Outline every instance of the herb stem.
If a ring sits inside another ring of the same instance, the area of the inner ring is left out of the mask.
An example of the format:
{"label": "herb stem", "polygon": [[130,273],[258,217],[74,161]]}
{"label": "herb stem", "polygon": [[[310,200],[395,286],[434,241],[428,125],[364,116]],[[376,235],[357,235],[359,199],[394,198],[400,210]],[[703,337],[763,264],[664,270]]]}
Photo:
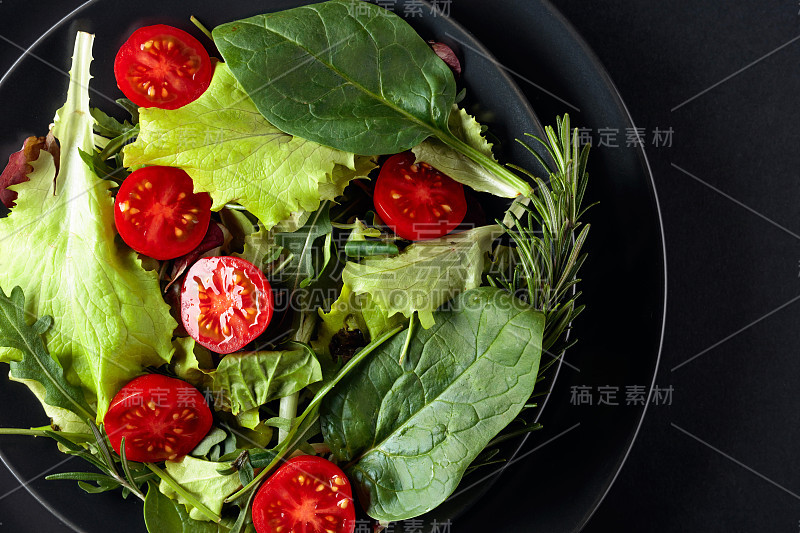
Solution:
{"label": "herb stem", "polygon": [[[0,428],[0,435],[18,435],[38,437],[45,437],[50,438],[46,430],[17,428]],[[88,434],[63,432],[48,430],[50,431],[71,440],[93,440],[92,436]]]}
{"label": "herb stem", "polygon": [[409,324],[405,341],[398,363],[402,367],[412,338],[415,321],[415,314],[412,314]]}
{"label": "herb stem", "polygon": [[[306,344],[311,340],[316,323],[316,314],[309,312],[302,312],[300,316],[294,337],[294,341],[302,344]],[[299,400],[299,391],[286,397],[281,398],[279,408],[279,416],[291,421],[297,416],[297,411]],[[282,442],[289,434],[289,430],[285,428],[279,428],[278,442]]]}
{"label": "herb stem", "polygon": [[199,21],[194,15],[190,16],[190,21],[213,42],[213,37],[211,31],[208,30],[206,26]]}
{"label": "herb stem", "polygon": [[196,508],[204,515],[216,523],[221,523],[221,517],[206,506],[196,498],[177,482],[166,472],[156,465],[151,463],[145,463],[148,469],[149,469],[174,490],[191,505]]}
{"label": "herb stem", "polygon": [[[281,398],[279,408],[279,416],[292,421],[297,415],[297,411],[299,400],[299,392],[295,392],[289,396]],[[279,429],[278,442],[282,442],[289,434],[289,429],[281,427]]]}

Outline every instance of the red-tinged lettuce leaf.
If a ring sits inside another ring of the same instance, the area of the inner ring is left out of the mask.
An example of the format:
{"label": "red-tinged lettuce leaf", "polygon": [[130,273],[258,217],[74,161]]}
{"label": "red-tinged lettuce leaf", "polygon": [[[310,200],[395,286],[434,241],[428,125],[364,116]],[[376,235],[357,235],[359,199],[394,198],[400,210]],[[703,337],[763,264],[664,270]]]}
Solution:
{"label": "red-tinged lettuce leaf", "polygon": [[439,58],[443,60],[456,76],[460,76],[462,72],[461,62],[453,50],[447,45],[441,42],[429,41],[430,46]]}
{"label": "red-tinged lettuce leaf", "polygon": [[7,164],[0,176],[0,201],[8,208],[14,207],[17,196],[17,192],[8,189],[8,187],[28,181],[28,174],[34,171],[30,163],[37,160],[42,149],[48,152],[53,156],[57,171],[60,158],[59,147],[51,132],[46,137],[30,137],[25,140],[21,150],[11,155]]}
{"label": "red-tinged lettuce leaf", "polygon": [[[176,326],[162,297],[157,272],[146,270],[135,252],[117,242],[114,224],[114,201],[110,191],[114,183],[98,178],[85,163],[79,153],[94,151],[93,119],[90,113],[89,92],[91,53],[94,36],[78,31],[66,103],[56,114],[53,131],[61,149],[58,187],[54,189],[56,170],[54,156],[41,149],[28,181],[12,186],[19,194],[16,205],[7,217],[0,219],[0,287],[20,286],[26,296],[24,310],[32,316],[52,316],[57,326],[44,332],[47,351],[61,366],[68,382],[82,389],[89,404],[95,406],[100,423],[111,400],[119,389],[150,366],[159,366],[169,361],[172,355],[172,333]],[[0,361],[18,360],[21,354],[14,348],[0,348]]]}
{"label": "red-tinged lettuce leaf", "polygon": [[206,253],[224,244],[224,235],[222,230],[219,225],[212,221],[203,240],[196,248],[187,254],[174,260],[171,272],[171,281],[167,287],[168,288],[180,278],[188,268]]}

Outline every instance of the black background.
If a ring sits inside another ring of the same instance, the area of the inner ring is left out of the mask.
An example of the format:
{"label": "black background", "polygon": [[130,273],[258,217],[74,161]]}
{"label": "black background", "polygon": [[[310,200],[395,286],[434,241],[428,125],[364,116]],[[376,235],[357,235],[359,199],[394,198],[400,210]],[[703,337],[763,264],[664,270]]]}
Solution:
{"label": "black background", "polygon": [[[609,71],[639,128],[644,128],[646,148],[661,203],[667,247],[669,286],[666,338],[656,385],[672,389],[671,405],[651,405],[632,452],[613,488],[585,530],[591,531],[800,531],[800,462],[798,458],[797,385],[800,374],[797,297],[800,293],[800,226],[797,207],[800,202],[800,135],[795,128],[800,122],[800,38],[720,84],[720,82],[800,35],[800,5],[793,1],[666,1],[662,2],[558,0],[554,3],[578,30]],[[66,530],[22,488],[0,499],[0,531],[59,531]],[[27,16],[56,21],[69,9],[30,4]],[[0,71],[4,72],[19,51],[0,41]],[[672,129],[672,146],[654,146],[652,132]],[[0,474],[0,495],[18,485],[8,474]],[[13,39],[26,45],[36,37],[25,33],[22,19]],[[521,492],[518,500],[507,504],[523,505],[538,494]],[[487,25],[495,24],[490,0],[485,0]],[[9,28],[5,6],[0,2],[0,20]],[[459,20],[459,0],[454,1],[451,16]],[[716,87],[681,106],[685,102],[718,83]],[[672,370],[697,354],[697,359]],[[616,141],[625,144],[624,132]],[[623,326],[618,333],[624,343]]]}

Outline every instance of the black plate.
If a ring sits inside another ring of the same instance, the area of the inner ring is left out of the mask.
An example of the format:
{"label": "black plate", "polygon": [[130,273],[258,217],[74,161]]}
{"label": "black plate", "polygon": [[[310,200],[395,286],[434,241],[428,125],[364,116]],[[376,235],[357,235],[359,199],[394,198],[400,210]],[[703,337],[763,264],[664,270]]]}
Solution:
{"label": "black plate", "polygon": [[[576,324],[580,344],[571,351],[541,420],[547,427],[524,441],[520,453],[531,453],[506,470],[490,492],[482,494],[497,477],[491,468],[470,478],[473,489],[427,519],[422,531],[432,531],[434,520],[452,520],[450,531],[564,531],[578,529],[594,511],[616,476],[632,444],[645,410],[644,406],[625,406],[624,386],[650,386],[657,366],[663,327],[666,279],[660,220],[655,193],[642,149],[625,146],[625,131],[633,126],[622,101],[596,58],[550,5],[539,1],[438,0],[439,11],[434,17],[426,6],[422,16],[408,19],[424,36],[452,43],[465,58],[465,80],[471,101],[481,103],[481,117],[503,141],[503,159],[536,168],[524,151],[507,140],[541,128],[507,74],[515,78],[543,123],[552,123],[556,114],[571,113],[575,127],[617,129],[623,147],[596,149],[591,158],[590,200],[602,203],[591,212],[590,260],[584,269],[583,298],[589,309]],[[111,67],[116,50],[130,31],[143,24],[161,22],[192,30],[186,19],[192,13],[211,26],[248,15],[311,3],[285,0],[226,3],[195,1],[191,7],[155,1],[122,3],[100,0],[63,5],[60,12],[42,14],[33,28],[22,15],[24,6],[2,5],[0,36],[28,46],[33,35],[44,32],[29,56],[14,64],[19,55],[5,51],[0,60],[0,72],[15,66],[0,82],[0,158],[14,151],[24,136],[44,131],[66,94],[66,79],[53,68],[68,69],[74,31],[80,29],[96,33],[92,104],[111,110],[102,94],[118,98]],[[117,532],[142,532],[141,508],[136,502],[125,502],[115,494],[87,496],[71,482],[49,482],[39,479],[25,486],[53,512],[78,531],[103,532],[112,524]],[[31,479],[64,459],[48,441],[7,438],[0,442],[3,459],[21,479]],[[21,427],[45,423],[39,404],[20,385],[0,386],[1,426]],[[571,405],[573,386],[620,386],[621,407]],[[448,13],[471,30],[503,64],[495,64],[476,39],[441,15]],[[54,471],[76,469],[78,461],[73,460]],[[401,14],[411,2],[393,2]],[[480,496],[482,501],[460,515]]]}

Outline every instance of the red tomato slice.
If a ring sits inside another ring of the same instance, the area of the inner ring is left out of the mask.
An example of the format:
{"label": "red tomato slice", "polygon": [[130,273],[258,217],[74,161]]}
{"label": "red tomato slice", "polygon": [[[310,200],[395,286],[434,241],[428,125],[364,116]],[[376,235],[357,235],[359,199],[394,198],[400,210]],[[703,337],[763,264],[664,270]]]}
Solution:
{"label": "red tomato slice", "polygon": [[315,533],[352,533],[355,528],[355,512],[350,483],[341,469],[331,462],[323,458],[314,456],[299,456],[284,463],[260,488],[254,500],[252,511],[253,520],[257,533],[288,533],[292,532]]}
{"label": "red tomato slice", "polygon": [[181,380],[157,374],[151,374],[134,379],[119,391],[112,401],[104,419],[104,426],[114,450],[120,454],[121,440],[125,436],[126,458],[138,462],[157,462],[177,459],[186,455],[194,449],[210,430],[213,419],[211,412],[203,396],[196,388]]}
{"label": "red tomato slice", "polygon": [[375,185],[374,202],[376,210],[385,223],[400,237],[410,240],[432,239],[444,236],[454,230],[464,219],[467,209],[466,199],[462,185],[424,162],[416,163],[414,154],[409,152],[392,156],[384,164]]}
{"label": "red tomato slice", "polygon": [[244,259],[232,257],[202,258],[194,264],[186,275],[181,294],[181,316],[183,325],[190,336],[203,346],[217,353],[226,354],[239,350],[262,333],[270,322],[273,312],[273,298],[270,284],[259,269]]}
{"label": "red tomato slice", "polygon": [[169,167],[153,166],[134,171],[121,185],[115,201],[115,224],[123,240],[136,251],[159,260],[172,259],[189,253],[199,245],[207,232],[211,215],[212,200],[207,193],[193,193],[193,181],[182,169]]}
{"label": "red tomato slice", "polygon": [[117,85],[130,100],[142,107],[155,107],[163,109],[176,109],[196,100],[210,85],[214,69],[207,52],[197,39],[182,30],[166,25],[155,25],[141,28],[135,31],[119,50],[116,56],[114,68]]}

